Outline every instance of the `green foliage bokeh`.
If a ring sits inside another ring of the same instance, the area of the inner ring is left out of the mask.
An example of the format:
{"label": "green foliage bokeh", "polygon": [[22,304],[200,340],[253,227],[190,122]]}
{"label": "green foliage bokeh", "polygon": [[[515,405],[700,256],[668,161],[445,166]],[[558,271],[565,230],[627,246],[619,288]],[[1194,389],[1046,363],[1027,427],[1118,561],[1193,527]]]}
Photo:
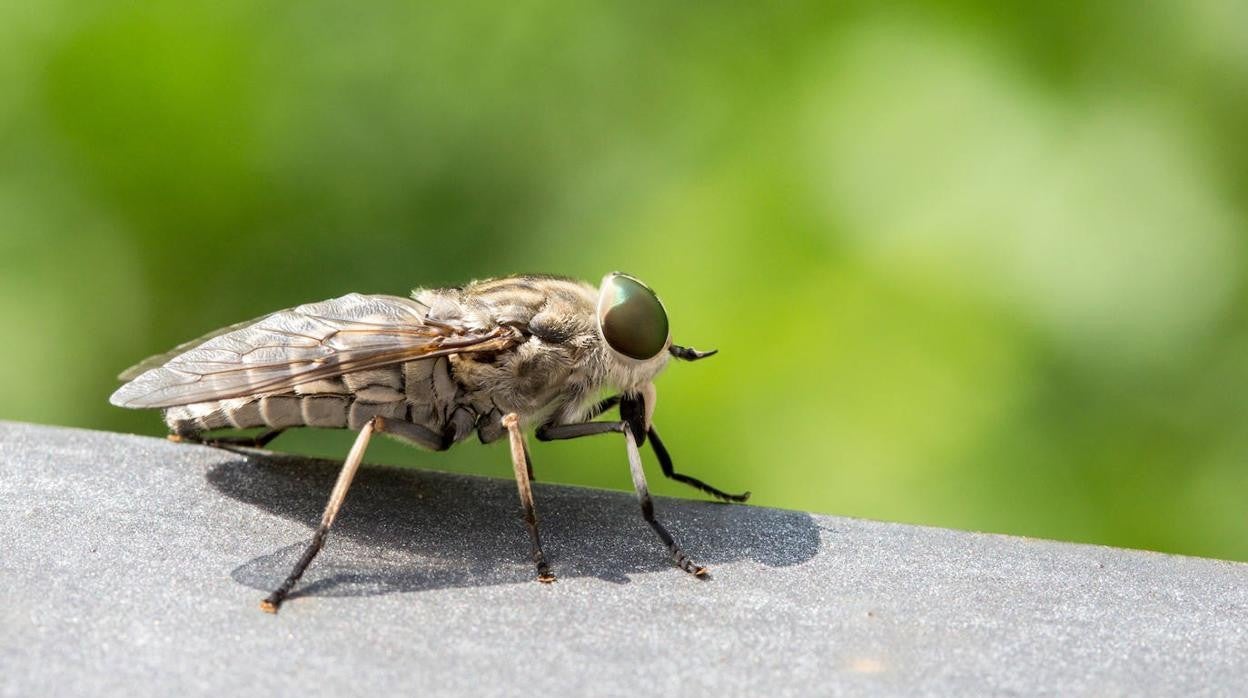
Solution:
{"label": "green foliage bokeh", "polygon": [[[648,281],[668,305],[677,342],[722,350],[714,360],[672,367],[660,380],[657,420],[680,467],[727,489],[753,489],[758,504],[1247,560],[1248,358],[1245,215],[1248,211],[1248,9],[1241,3],[920,3],[883,9],[874,3],[523,3],[49,2],[0,5],[0,311],[1,418],[162,434],[158,416],[115,409],[106,402],[119,369],[206,331],[279,308],[354,291],[392,293],[526,270],[596,279],[619,268]],[[606,441],[533,446],[540,480],[628,488],[621,445]],[[503,447],[464,446],[435,456],[388,444],[370,459],[508,476]],[[318,432],[283,437],[279,447],[341,458],[351,435]],[[655,475],[651,482],[661,494],[696,494]]]}

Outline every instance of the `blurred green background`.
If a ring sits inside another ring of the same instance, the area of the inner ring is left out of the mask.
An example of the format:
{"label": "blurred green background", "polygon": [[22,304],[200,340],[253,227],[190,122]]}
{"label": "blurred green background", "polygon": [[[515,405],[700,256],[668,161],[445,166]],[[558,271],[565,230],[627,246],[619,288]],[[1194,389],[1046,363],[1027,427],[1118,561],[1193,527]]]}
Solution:
{"label": "blurred green background", "polygon": [[[668,305],[677,342],[723,351],[699,365],[673,365],[660,380],[657,419],[680,467],[726,489],[753,489],[757,504],[1248,560],[1248,233],[1248,4],[1240,2],[930,3],[878,9],[876,3],[478,3],[205,1],[0,3],[0,387],[0,418],[162,434],[159,416],[108,405],[119,369],[221,325],[350,291],[392,293],[527,270],[597,279],[624,269],[652,284]],[[623,447],[609,440],[533,445],[540,480],[629,489]],[[427,454],[388,443],[371,460],[510,476],[505,446],[463,446],[449,454]],[[342,458],[351,435],[316,431],[282,438],[277,447]],[[657,475],[651,482],[664,495],[697,496]]]}

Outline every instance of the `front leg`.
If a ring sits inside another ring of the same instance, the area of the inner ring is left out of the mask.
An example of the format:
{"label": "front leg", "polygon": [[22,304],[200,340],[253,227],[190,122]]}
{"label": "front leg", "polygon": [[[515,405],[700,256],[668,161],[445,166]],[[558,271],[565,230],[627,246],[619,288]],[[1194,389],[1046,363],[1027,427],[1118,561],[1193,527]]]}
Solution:
{"label": "front leg", "polygon": [[547,424],[537,428],[535,435],[540,441],[566,440],[614,432],[624,432],[627,428],[626,422],[620,421],[592,421],[579,423],[555,425]]}
{"label": "front leg", "polygon": [[752,494],[748,491],[738,494],[727,493],[695,477],[683,474],[675,471],[671,457],[654,427],[650,427],[648,434],[650,444],[660,464],[664,476],[698,489],[724,501],[740,503],[747,501]]}
{"label": "front leg", "polygon": [[[738,494],[728,493],[705,482],[696,477],[677,472],[674,468],[672,459],[654,427],[650,426],[646,433],[653,451],[660,465],[664,476],[675,481],[691,486],[724,501],[739,503],[747,501],[751,495],[749,491]],[[587,422],[608,411],[620,404],[622,400],[622,395],[615,395],[604,399],[594,405],[587,411],[585,419]],[[566,438],[574,438],[582,434],[575,430],[569,430],[570,436],[550,436],[552,427],[548,426],[538,430],[538,438],[543,439],[543,429],[547,430],[547,440]],[[596,430],[590,433],[603,433]]]}
{"label": "front leg", "polygon": [[662,524],[655,518],[654,505],[648,489],[636,440],[628,423],[624,421],[597,421],[557,425],[547,424],[539,428],[536,433],[537,438],[542,441],[563,440],[616,432],[624,434],[632,478],[644,518],[660,539],[668,548],[673,561],[683,570],[699,577],[704,577],[708,570],[692,561]]}

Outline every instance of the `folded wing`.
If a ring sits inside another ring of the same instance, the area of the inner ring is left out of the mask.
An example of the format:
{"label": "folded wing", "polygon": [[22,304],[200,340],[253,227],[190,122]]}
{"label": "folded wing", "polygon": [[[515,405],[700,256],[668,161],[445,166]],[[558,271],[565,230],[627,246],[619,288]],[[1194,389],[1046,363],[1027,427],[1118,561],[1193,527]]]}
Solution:
{"label": "folded wing", "polygon": [[109,398],[114,405],[132,408],[161,408],[286,391],[300,384],[357,371],[454,353],[501,351],[517,343],[517,332],[507,327],[481,329],[426,322],[427,307],[415,300],[393,296],[350,294],[343,297],[280,311],[251,322],[235,325],[179,347],[168,354],[150,358],[122,374],[122,380],[130,379]]}

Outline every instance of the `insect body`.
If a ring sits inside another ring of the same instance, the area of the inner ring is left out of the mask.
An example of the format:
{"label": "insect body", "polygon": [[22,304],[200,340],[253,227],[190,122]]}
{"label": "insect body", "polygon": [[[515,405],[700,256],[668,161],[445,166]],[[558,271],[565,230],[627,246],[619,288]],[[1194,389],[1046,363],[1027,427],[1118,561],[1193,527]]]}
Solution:
{"label": "insect body", "polygon": [[[514,276],[472,283],[460,288],[419,290],[410,297],[353,294],[274,313],[254,321],[234,325],[139,364],[120,376],[127,382],[110,397],[115,406],[162,409],[173,438],[215,444],[263,445],[289,427],[351,428],[359,434],[346,459],[312,542],[283,584],[265,599],[261,608],[275,613],[322,546],[373,433],[384,433],[432,450],[443,450],[475,434],[485,444],[507,436],[539,581],[555,581],[541,547],[530,482],[533,475],[523,430],[534,427],[539,440],[556,440],[610,433],[622,434],[643,515],[682,569],[701,577],[706,570],[692,562],[655,517],[638,450],[648,439],[666,475],[728,501],[745,501],[750,494],[728,494],[677,471],[651,423],[655,402],[653,380],[671,357],[692,361],[712,355],[671,343],[666,312],[654,292],[634,277],[613,272],[596,288],[576,280],[547,276]],[[268,428],[261,436],[244,440],[214,439],[207,435],[221,428]],[[595,418],[618,406],[620,420],[595,422]]]}

